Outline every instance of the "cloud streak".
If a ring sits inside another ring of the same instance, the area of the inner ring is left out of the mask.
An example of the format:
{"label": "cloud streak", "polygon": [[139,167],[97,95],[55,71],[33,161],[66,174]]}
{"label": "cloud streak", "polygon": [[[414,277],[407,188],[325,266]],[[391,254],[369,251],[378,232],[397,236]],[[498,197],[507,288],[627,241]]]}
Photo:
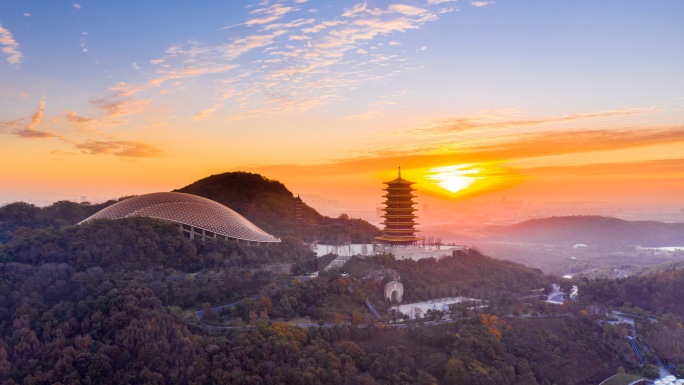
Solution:
{"label": "cloud streak", "polygon": [[99,124],[99,120],[85,116],[80,115],[74,111],[66,111],[65,116],[68,123],[80,130],[88,132],[94,130]]}
{"label": "cloud streak", "polygon": [[7,62],[13,65],[20,65],[23,59],[23,54],[19,50],[19,44],[14,38],[12,33],[0,24],[0,49],[7,57]]}
{"label": "cloud streak", "polygon": [[674,176],[681,178],[684,174],[684,158],[678,158],[676,159],[669,159],[612,163],[596,163],[580,165],[564,166],[553,166],[522,168],[521,169],[526,175],[537,176],[552,176],[561,175],[565,176],[588,177],[598,176],[623,175],[627,169],[630,175],[653,176],[663,177]]}
{"label": "cloud streak", "polygon": [[294,7],[287,7],[280,4],[274,4],[266,8],[261,8],[255,10],[249,13],[257,16],[257,18],[250,19],[243,24],[250,26],[268,24],[272,22],[280,19],[288,13],[298,9]]}
{"label": "cloud streak", "polygon": [[13,134],[20,138],[31,139],[43,139],[56,137],[56,135],[45,131],[38,130],[37,128],[41,123],[44,117],[45,101],[41,100],[38,105],[37,109],[32,116],[31,121],[26,127],[25,129],[20,129],[13,131]]}
{"label": "cloud streak", "polygon": [[369,170],[382,170],[399,164],[410,164],[412,168],[429,168],[441,165],[448,165],[493,162],[503,162],[549,156],[598,152],[640,147],[645,146],[684,142],[684,126],[673,126],[648,129],[623,129],[547,132],[524,135],[512,135],[503,139],[496,143],[482,143],[460,148],[456,151],[437,151],[439,147],[434,146],[392,149],[368,152],[362,156],[338,160],[323,164],[305,166],[289,165],[279,165],[256,167],[251,168],[275,174],[292,175],[306,173],[312,176],[322,176],[365,173]]}
{"label": "cloud streak", "polygon": [[422,134],[443,134],[458,133],[475,130],[513,128],[528,126],[536,126],[559,123],[567,123],[581,121],[586,121],[596,119],[608,119],[626,117],[656,112],[656,109],[646,108],[623,108],[610,110],[587,112],[573,113],[560,116],[554,116],[536,119],[514,120],[508,119],[509,116],[518,112],[515,110],[509,110],[485,111],[481,113],[470,116],[448,118],[435,121],[422,128],[408,130],[407,131]]}
{"label": "cloud streak", "polygon": [[117,117],[135,114],[142,112],[151,104],[151,99],[135,99],[134,96],[142,91],[144,87],[134,87],[124,82],[120,82],[110,88],[105,96],[92,99],[91,103],[109,117]]}
{"label": "cloud streak", "polygon": [[75,148],[86,154],[93,155],[110,155],[118,157],[143,158],[152,158],[162,155],[162,151],[155,147],[145,143],[133,141],[126,141],[116,140],[110,141],[88,140],[84,142],[75,144]]}
{"label": "cloud streak", "polygon": [[471,5],[478,8],[480,7],[484,7],[490,5],[494,3],[493,1],[471,1]]}
{"label": "cloud streak", "polygon": [[45,131],[28,129],[24,129],[22,130],[17,130],[12,133],[20,138],[29,139],[46,139],[58,137],[56,135]]}
{"label": "cloud streak", "polygon": [[[168,48],[163,56],[150,62],[155,68],[156,77],[148,82],[155,87],[170,87],[167,81],[205,76],[220,87],[211,104],[201,111],[213,112],[217,109],[215,102],[234,120],[256,116],[304,111],[342,99],[344,94],[374,82],[409,70],[407,56],[415,51],[401,47],[388,37],[421,28],[425,24],[437,19],[439,12],[429,9],[430,3],[422,7],[404,4],[390,4],[382,8],[369,6],[365,1],[331,16],[314,19],[308,9],[304,9],[301,2],[282,2],[250,11],[247,22],[230,26],[231,36],[226,43],[214,44],[192,41],[176,44]],[[201,119],[205,114],[194,114],[192,119]]]}
{"label": "cloud streak", "polygon": [[45,101],[41,100],[38,105],[36,112],[32,115],[32,120],[28,127],[29,131],[34,129],[41,123],[44,116],[45,105]]}

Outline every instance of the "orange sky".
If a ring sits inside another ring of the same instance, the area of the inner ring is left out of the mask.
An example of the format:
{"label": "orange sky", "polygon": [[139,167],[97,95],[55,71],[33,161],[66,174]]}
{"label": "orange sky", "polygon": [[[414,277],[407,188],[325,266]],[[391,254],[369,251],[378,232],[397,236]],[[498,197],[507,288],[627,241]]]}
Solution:
{"label": "orange sky", "polygon": [[382,181],[393,179],[400,163],[405,177],[416,182],[421,202],[443,205],[500,198],[530,202],[598,200],[630,205],[659,206],[675,211],[684,206],[684,51],[672,48],[682,46],[684,3],[668,2],[652,8],[645,3],[558,3],[542,7],[524,2],[457,2],[446,0],[338,2],[327,7],[300,0],[284,0],[275,2],[213,3],[203,9],[184,9],[190,5],[167,6],[162,14],[135,7],[137,18],[121,29],[133,3],[9,2],[0,4],[0,175],[0,204],[23,199],[42,204],[61,199],[100,201],[125,195],[176,189],[212,174],[240,170],[257,172],[283,182],[292,192],[338,201],[340,210],[372,211],[381,203]]}

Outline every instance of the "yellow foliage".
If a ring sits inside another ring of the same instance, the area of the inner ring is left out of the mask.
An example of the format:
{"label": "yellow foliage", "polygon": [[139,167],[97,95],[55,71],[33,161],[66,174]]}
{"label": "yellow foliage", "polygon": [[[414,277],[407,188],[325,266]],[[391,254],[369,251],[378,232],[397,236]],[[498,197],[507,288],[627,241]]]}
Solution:
{"label": "yellow foliage", "polygon": [[482,325],[486,327],[490,333],[496,337],[497,339],[501,339],[501,331],[507,326],[504,320],[500,320],[495,315],[485,314],[480,315],[480,321]]}

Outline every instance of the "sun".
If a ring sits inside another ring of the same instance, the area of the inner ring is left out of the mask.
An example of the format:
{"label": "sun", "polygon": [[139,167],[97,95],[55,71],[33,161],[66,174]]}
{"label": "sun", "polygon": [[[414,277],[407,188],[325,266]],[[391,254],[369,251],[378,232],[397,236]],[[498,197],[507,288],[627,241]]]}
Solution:
{"label": "sun", "polygon": [[480,169],[474,168],[472,164],[461,164],[463,165],[458,165],[438,167],[428,170],[426,178],[438,186],[448,191],[453,194],[468,188],[477,181],[484,178],[480,176],[476,176],[480,173]]}

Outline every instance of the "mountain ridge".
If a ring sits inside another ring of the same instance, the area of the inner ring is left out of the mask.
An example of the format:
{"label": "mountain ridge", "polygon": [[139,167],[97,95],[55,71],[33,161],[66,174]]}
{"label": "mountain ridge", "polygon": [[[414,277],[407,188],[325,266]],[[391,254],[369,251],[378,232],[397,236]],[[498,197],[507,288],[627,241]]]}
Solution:
{"label": "mountain ridge", "polygon": [[491,239],[532,243],[571,245],[580,244],[603,246],[628,245],[648,247],[654,247],[684,245],[684,223],[670,223],[654,221],[629,221],[613,217],[597,216],[552,216],[552,217],[532,219],[508,226],[490,226],[484,228],[480,231]]}
{"label": "mountain ridge", "polygon": [[308,241],[318,240],[324,243],[370,243],[379,232],[376,227],[364,220],[350,218],[342,212],[338,218],[332,218],[322,215],[304,202],[301,202],[301,220],[295,219],[295,196],[284,184],[256,173],[238,171],[211,175],[174,191],[193,194],[213,200],[234,210],[264,230],[276,236],[286,235],[299,237]]}

